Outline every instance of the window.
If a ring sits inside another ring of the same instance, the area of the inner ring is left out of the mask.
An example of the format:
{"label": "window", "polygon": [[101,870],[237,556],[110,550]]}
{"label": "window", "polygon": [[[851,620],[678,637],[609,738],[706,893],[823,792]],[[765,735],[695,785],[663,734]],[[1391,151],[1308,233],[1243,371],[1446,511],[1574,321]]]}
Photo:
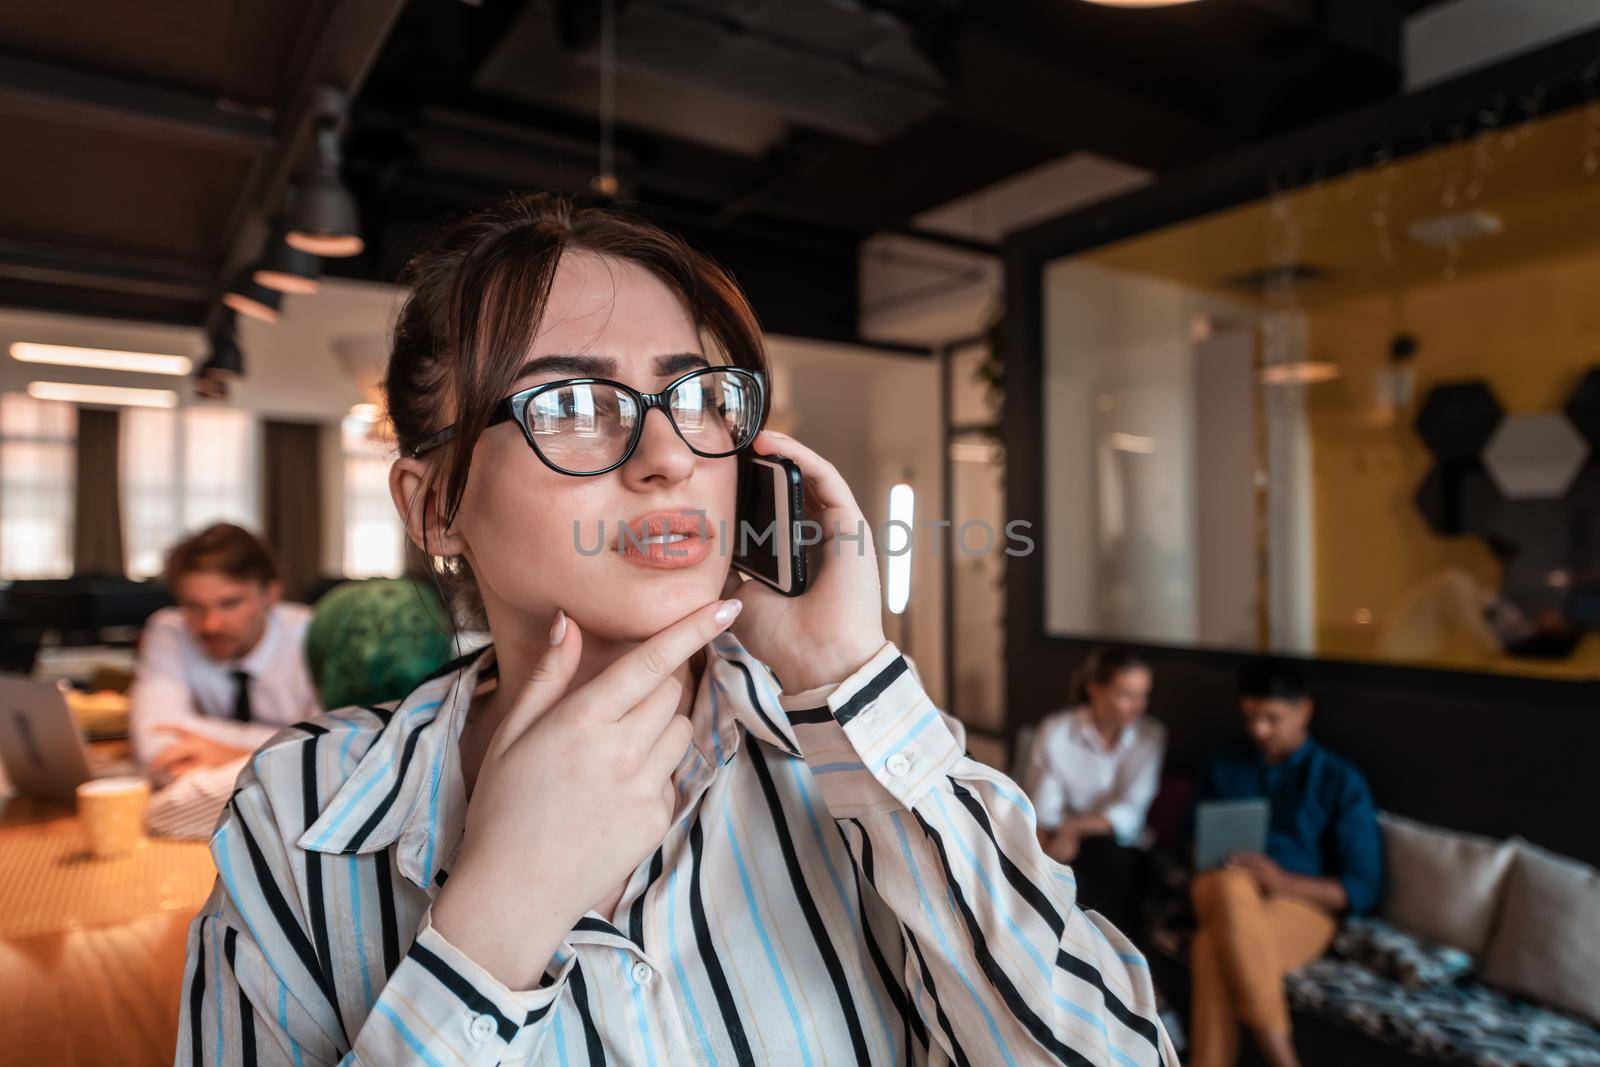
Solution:
{"label": "window", "polygon": [[341,426],[344,522],[343,571],[350,578],[399,576],[403,572],[405,535],[389,491],[388,475],[393,458],[393,446],[373,432],[374,424],[359,417],[346,417]]}
{"label": "window", "polygon": [[64,577],[72,573],[72,519],[75,476],[76,408],[65,402],[41,401],[20,393],[0,394],[0,579]]}
{"label": "window", "polygon": [[219,521],[233,522],[257,532],[260,528],[259,439],[257,424],[247,412],[224,408],[142,409],[124,409],[122,417],[122,467],[123,511],[129,574],[137,578],[159,574],[165,552],[182,536]]}

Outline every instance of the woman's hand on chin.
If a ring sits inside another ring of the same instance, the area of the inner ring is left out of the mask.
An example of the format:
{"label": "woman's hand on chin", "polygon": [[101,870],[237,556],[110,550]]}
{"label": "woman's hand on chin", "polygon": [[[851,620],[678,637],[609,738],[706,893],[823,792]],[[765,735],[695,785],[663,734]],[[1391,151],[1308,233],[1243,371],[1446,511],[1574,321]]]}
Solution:
{"label": "woman's hand on chin", "polygon": [[765,430],[753,442],[756,453],[777,454],[796,462],[803,475],[807,518],[821,525],[820,564],[805,594],[789,598],[756,581],[741,581],[732,571],[723,595],[736,597],[746,604],[732,630],[746,649],[776,672],[786,692],[797,693],[821,685],[841,682],[867,662],[886,642],[881,621],[881,589],[876,555],[870,529],[848,485],[832,464],[793,438]]}
{"label": "woman's hand on chin", "polygon": [[671,823],[677,796],[671,777],[692,741],[692,725],[677,710],[684,687],[677,668],[724,630],[740,608],[737,603],[719,602],[699,609],[627,652],[583,686],[567,691],[582,651],[578,626],[557,614],[548,651],[492,738],[472,792],[459,860],[432,907],[437,932],[512,989],[532,989],[565,935],[586,912],[608,897],[661,842]]}

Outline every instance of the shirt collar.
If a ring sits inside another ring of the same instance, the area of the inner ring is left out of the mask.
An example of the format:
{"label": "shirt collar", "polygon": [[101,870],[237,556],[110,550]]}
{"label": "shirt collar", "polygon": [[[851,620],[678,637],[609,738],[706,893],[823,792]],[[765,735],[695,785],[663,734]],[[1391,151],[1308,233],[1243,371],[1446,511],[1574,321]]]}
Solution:
{"label": "shirt collar", "polygon": [[1266,769],[1281,768],[1285,769],[1297,767],[1307,759],[1316,748],[1316,744],[1313,738],[1308,735],[1307,739],[1297,748],[1281,761],[1275,764],[1269,763],[1259,749],[1253,743],[1249,746],[1255,762],[1259,766]]}
{"label": "shirt collar", "polygon": [[[408,879],[423,889],[431,887],[457,844],[464,827],[466,801],[456,742],[474,695],[497,684],[493,645],[451,663],[420,685],[395,707],[379,736],[298,843],[310,851],[337,854],[371,853],[398,844],[397,866]],[[735,758],[745,732],[793,756],[799,751],[779,699],[779,687],[770,669],[750,655],[732,634],[725,633],[707,647],[706,666],[692,707],[693,743],[673,777],[687,804],[708,786],[720,767]]]}
{"label": "shirt collar", "polygon": [[229,666],[229,670],[241,670],[254,679],[265,677],[270,671],[272,657],[283,626],[281,615],[281,605],[274,605],[268,612],[261,636],[246,655]]}
{"label": "shirt collar", "polygon": [[1116,754],[1132,743],[1135,726],[1124,727],[1114,744],[1108,744],[1093,721],[1092,713],[1088,706],[1084,705],[1077,708],[1072,717],[1072,722],[1081,743],[1087,746],[1093,751],[1104,754]]}

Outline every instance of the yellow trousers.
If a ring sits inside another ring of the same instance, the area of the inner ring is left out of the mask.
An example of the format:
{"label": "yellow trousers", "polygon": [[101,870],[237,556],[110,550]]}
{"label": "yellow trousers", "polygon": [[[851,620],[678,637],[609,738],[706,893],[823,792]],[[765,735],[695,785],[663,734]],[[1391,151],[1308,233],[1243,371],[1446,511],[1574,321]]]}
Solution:
{"label": "yellow trousers", "polygon": [[1285,975],[1324,953],[1336,933],[1336,919],[1310,903],[1286,898],[1262,896],[1253,878],[1244,871],[1226,869],[1203,873],[1195,879],[1191,890],[1200,926],[1191,949],[1193,992],[1189,1067],[1231,1067],[1236,1062],[1239,1024],[1270,1033],[1287,1033],[1291,1029],[1283,982]]}

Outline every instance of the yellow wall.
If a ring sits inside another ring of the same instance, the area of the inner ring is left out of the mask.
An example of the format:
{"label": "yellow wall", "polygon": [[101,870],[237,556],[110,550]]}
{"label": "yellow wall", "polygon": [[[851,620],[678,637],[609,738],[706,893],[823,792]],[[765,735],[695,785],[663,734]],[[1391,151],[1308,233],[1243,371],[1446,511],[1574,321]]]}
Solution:
{"label": "yellow wall", "polygon": [[[1485,379],[1509,413],[1534,413],[1560,409],[1583,370],[1600,362],[1600,254],[1588,254],[1412,288],[1398,301],[1385,295],[1309,311],[1314,356],[1339,362],[1343,378],[1311,388],[1308,400],[1314,460],[1318,653],[1331,658],[1366,658],[1375,654],[1376,635],[1419,579],[1458,567],[1492,589],[1499,585],[1499,565],[1477,537],[1441,538],[1427,528],[1412,499],[1431,461],[1412,424],[1416,407],[1433,383],[1461,379]],[[1375,416],[1376,374],[1387,364],[1390,339],[1401,328],[1417,337],[1415,403],[1395,424],[1382,425]],[[1507,658],[1486,662],[1462,652],[1445,654],[1440,662],[1479,669],[1571,676],[1600,674],[1600,635],[1591,635],[1570,660],[1557,663]]]}

